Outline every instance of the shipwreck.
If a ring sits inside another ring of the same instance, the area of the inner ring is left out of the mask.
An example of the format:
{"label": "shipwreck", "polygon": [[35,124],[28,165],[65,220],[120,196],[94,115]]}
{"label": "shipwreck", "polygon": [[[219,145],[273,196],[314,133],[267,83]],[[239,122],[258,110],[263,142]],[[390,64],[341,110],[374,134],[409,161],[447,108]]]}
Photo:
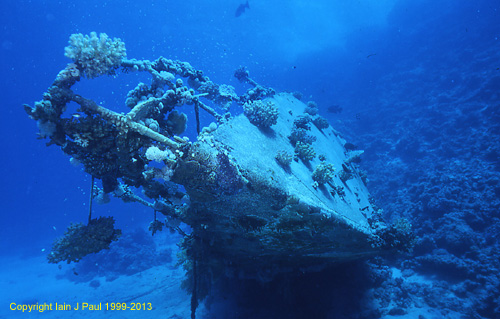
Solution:
{"label": "shipwreck", "polygon": [[[234,75],[249,88],[244,94],[238,95],[232,86],[217,84],[186,62],[175,61],[161,57],[153,61],[127,59],[124,43],[119,39],[111,39],[105,33],[88,35],[72,34],[65,53],[72,61],[58,75],[41,100],[32,106],[24,105],[26,112],[38,124],[40,137],[48,139],[48,145],[56,145],[74,161],[82,164],[86,172],[92,176],[91,202],[114,196],[126,202],[137,202],[152,209],[152,234],[165,228],[180,231],[185,236],[180,244],[185,268],[188,272],[187,287],[192,290],[194,303],[205,294],[212,279],[222,275],[247,276],[266,280],[279,273],[287,271],[317,269],[331,264],[372,255],[392,249],[407,248],[411,232],[408,225],[385,226],[366,189],[366,177],[358,167],[362,151],[355,149],[319,113],[315,102],[303,103],[298,94],[277,92],[254,81],[243,66]],[[92,218],[90,209],[88,223],[72,224],[63,238],[56,241],[48,257],[50,262],[76,262],[88,254],[108,247],[121,233],[113,227],[113,217]],[[84,78],[91,79],[105,75],[124,76],[133,72],[146,72],[151,79],[149,84],[138,83],[122,101],[130,110],[126,113],[119,113],[75,92],[74,86]],[[194,109],[197,136],[194,142],[183,136],[187,123],[186,108]],[[204,111],[214,119],[202,128],[200,115]],[[77,114],[67,114],[66,109],[69,103],[77,104]],[[228,111],[231,105],[240,109],[239,114],[232,115]],[[182,231],[180,223],[190,225],[190,232]]]}

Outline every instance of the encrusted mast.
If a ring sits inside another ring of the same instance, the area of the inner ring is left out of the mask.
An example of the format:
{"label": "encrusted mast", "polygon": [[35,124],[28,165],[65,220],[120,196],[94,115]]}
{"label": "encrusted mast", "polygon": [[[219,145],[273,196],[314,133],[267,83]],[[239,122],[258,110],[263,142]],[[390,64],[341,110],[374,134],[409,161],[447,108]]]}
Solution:
{"label": "encrusted mast", "polygon": [[[379,220],[364,184],[365,176],[356,168],[362,152],[349,147],[340,135],[318,113],[317,105],[311,101],[306,105],[289,93],[275,94],[274,90],[260,86],[250,78],[246,68],[239,68],[234,75],[252,88],[239,97],[231,86],[216,84],[186,62],[174,61],[161,57],[154,61],[127,60],[124,43],[119,39],[110,39],[104,34],[91,33],[90,36],[72,35],[65,55],[74,61],[61,71],[40,102],[31,107],[25,104],[25,110],[38,124],[41,137],[50,139],[48,145],[56,144],[75,161],[81,163],[89,174],[102,181],[102,188],[93,196],[103,202],[111,194],[127,202],[136,201],[154,209],[155,217],[149,228],[154,233],[166,226],[182,232],[178,225],[183,222],[191,226],[192,234],[186,235],[181,245],[194,295],[200,298],[208,291],[210,279],[222,274],[241,274],[263,278],[286,270],[314,268],[345,260],[373,254],[386,247],[407,248],[412,238],[408,225],[387,227]],[[146,72],[152,76],[151,84],[140,83],[128,93],[125,103],[131,110],[126,114],[117,113],[75,93],[72,88],[83,77],[91,78],[114,73],[119,67],[123,73]],[[85,245],[84,234],[72,225],[65,236],[54,245],[51,262],[76,261],[84,256],[74,250],[75,244]],[[115,240],[120,233],[113,231],[112,219],[92,220],[88,227],[101,234],[105,244]],[[178,111],[182,105],[192,105],[196,116],[197,140],[193,142],[181,136],[187,125],[187,115]],[[214,117],[214,122],[201,130],[199,113],[202,109]],[[243,114],[233,117],[227,112],[233,102],[243,106]],[[72,102],[78,105],[77,114],[65,114],[66,106]],[[166,216],[165,223],[156,219],[156,211]],[[146,198],[135,194],[132,188],[141,188]],[[183,185],[186,193],[180,191],[178,185]],[[82,249],[83,255],[93,250]],[[210,101],[213,108],[202,101]],[[226,113],[222,116],[216,109]]]}

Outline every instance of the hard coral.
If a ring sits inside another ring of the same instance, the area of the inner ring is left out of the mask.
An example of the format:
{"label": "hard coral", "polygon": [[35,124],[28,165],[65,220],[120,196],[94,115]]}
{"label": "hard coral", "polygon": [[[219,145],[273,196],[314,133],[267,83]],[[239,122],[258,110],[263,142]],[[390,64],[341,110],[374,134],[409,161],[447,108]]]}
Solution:
{"label": "hard coral", "polygon": [[246,102],[243,106],[245,115],[247,116],[251,123],[259,127],[265,128],[273,125],[277,123],[279,112],[276,106],[271,102],[264,103],[263,101],[259,100],[255,101],[250,101]]}
{"label": "hard coral", "polygon": [[334,176],[334,172],[335,170],[333,165],[329,163],[320,163],[316,168],[313,173],[312,175],[312,179],[321,185],[325,184],[332,180]]}
{"label": "hard coral", "polygon": [[318,116],[312,120],[313,124],[320,130],[322,130],[329,127],[329,125],[328,121],[324,118],[320,116]]}
{"label": "hard coral", "polygon": [[175,159],[175,155],[168,149],[162,150],[157,147],[158,146],[151,146],[146,150],[145,154],[146,158],[151,161],[155,161],[159,163],[160,163],[168,159]]}
{"label": "hard coral", "polygon": [[315,158],[316,154],[313,147],[310,145],[299,141],[299,142],[296,143],[295,148],[295,156],[299,158],[305,162],[307,162]]}
{"label": "hard coral", "polygon": [[313,116],[317,115],[319,110],[318,109],[318,105],[313,101],[309,101],[308,103],[307,101],[307,106],[305,110],[305,114],[306,113]]}
{"label": "hard coral", "polygon": [[311,144],[316,141],[316,137],[312,135],[309,135],[307,130],[303,128],[297,128],[295,125],[292,130],[290,137],[289,135],[288,137],[292,145],[296,145],[299,141],[300,142],[307,144]]}
{"label": "hard coral", "polygon": [[294,128],[299,128],[307,130],[310,130],[311,126],[310,124],[312,120],[310,116],[307,114],[303,115],[301,115],[297,117],[294,121]]}
{"label": "hard coral", "polygon": [[69,44],[65,49],[65,56],[72,59],[87,78],[94,78],[104,74],[110,74],[118,67],[126,56],[125,44],[120,39],[116,38],[112,40],[104,33],[100,33],[99,38],[95,32],[91,32],[90,35],[76,34],[72,34],[69,40]]}
{"label": "hard coral", "polygon": [[283,167],[289,167],[291,163],[293,158],[292,155],[287,152],[283,150],[279,150],[281,151],[278,151],[275,157],[275,158],[279,164]]}
{"label": "hard coral", "polygon": [[92,253],[96,253],[104,249],[108,249],[112,241],[116,241],[121,235],[121,230],[114,228],[114,221],[113,217],[98,217],[100,218],[90,220],[88,225],[84,225],[80,223],[70,225],[66,231],[64,237],[60,238],[53,243],[51,253],[47,256],[49,263],[57,263],[61,261],[65,261],[69,264],[71,262],[77,262],[85,256]]}

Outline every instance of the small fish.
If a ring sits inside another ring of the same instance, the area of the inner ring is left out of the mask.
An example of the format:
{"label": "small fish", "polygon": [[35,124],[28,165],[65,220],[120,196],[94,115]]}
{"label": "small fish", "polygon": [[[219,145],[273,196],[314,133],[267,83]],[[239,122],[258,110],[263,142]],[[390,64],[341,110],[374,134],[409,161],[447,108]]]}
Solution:
{"label": "small fish", "polygon": [[329,106],[327,110],[330,113],[341,113],[343,109],[341,106],[337,105],[331,105],[333,106]]}
{"label": "small fish", "polygon": [[369,57],[375,56],[378,54],[376,53],[372,53],[374,54],[370,54],[365,57],[367,58],[371,58]]}
{"label": "small fish", "polygon": [[82,117],[82,115],[78,113],[74,113],[73,115],[72,113],[72,117],[76,118],[77,119]]}
{"label": "small fish", "polygon": [[56,231],[57,230],[55,226],[51,227],[54,228],[52,229]]}
{"label": "small fish", "polygon": [[248,0],[247,0],[245,4],[240,4],[236,10],[235,15],[235,17],[238,17],[242,15],[246,10],[246,9],[250,9],[249,3]]}
{"label": "small fish", "polygon": [[42,248],[41,251],[44,252],[45,252],[45,248]]}

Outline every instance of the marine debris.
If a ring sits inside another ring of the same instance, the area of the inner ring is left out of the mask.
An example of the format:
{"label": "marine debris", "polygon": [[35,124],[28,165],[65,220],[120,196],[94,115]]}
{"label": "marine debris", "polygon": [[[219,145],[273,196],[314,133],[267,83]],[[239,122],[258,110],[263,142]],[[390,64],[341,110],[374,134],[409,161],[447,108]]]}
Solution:
{"label": "marine debris", "polygon": [[[274,89],[263,87],[249,77],[249,71],[240,66],[234,76],[251,87],[239,97],[232,87],[215,83],[188,63],[161,57],[153,61],[126,59],[125,44],[119,39],[109,39],[106,34],[72,35],[65,55],[73,60],[62,70],[39,102],[24,107],[29,116],[38,123],[41,137],[49,139],[48,145],[56,145],[73,160],[81,163],[86,172],[101,183],[102,188],[93,193],[97,196],[112,195],[126,202],[136,202],[151,208],[155,213],[150,229],[154,233],[164,228],[178,231],[185,236],[180,245],[183,264],[187,271],[186,287],[193,293],[193,308],[208,292],[211,284],[220,276],[242,276],[269,280],[276,274],[296,270],[316,270],[334,263],[372,255],[395,246],[386,240],[397,237],[399,249],[405,245],[403,236],[389,235],[398,228],[387,228],[376,214],[357,164],[360,152],[354,154],[345,149],[346,141],[318,115],[317,104],[306,105],[289,93],[275,93]],[[131,109],[124,115],[76,93],[78,82],[109,74],[121,77],[133,72],[143,72],[150,75],[150,84],[140,83],[125,96],[122,103]],[[183,133],[187,125],[187,115],[183,113],[189,107],[193,107],[198,135],[196,141],[190,141]],[[79,260],[83,255],[57,253],[48,259],[52,262]],[[84,227],[94,227],[92,219],[87,226],[74,225],[69,228],[66,240],[73,241]],[[201,128],[200,112],[207,112],[214,120],[210,125]],[[226,111],[233,102],[240,105],[244,113],[233,116]],[[118,231],[104,227],[105,243],[115,239]],[[69,104],[76,104],[78,117],[64,113]],[[55,247],[55,251],[67,251],[63,238]],[[179,226],[181,222],[190,226],[192,232],[186,235]],[[165,215],[165,223],[157,220],[156,212]],[[90,244],[93,251],[107,246]],[[405,235],[409,232],[408,225],[404,225]]]}

